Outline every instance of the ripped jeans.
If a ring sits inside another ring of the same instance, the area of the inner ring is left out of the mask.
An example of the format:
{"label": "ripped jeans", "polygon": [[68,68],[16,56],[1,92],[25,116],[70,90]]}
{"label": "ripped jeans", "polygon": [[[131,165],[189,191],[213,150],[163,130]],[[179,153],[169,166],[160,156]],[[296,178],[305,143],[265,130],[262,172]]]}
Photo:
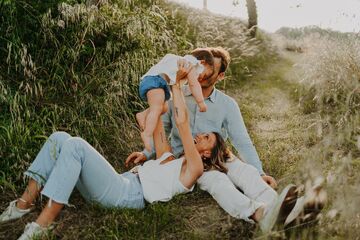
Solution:
{"label": "ripped jeans", "polygon": [[51,200],[67,205],[70,196],[75,186],[87,201],[93,201],[107,207],[134,208],[139,209],[145,206],[141,183],[135,174],[128,172],[119,175],[115,170],[105,159],[101,154],[94,149],[91,145],[81,138],[77,137],[71,137],[67,132],[54,132],[47,140],[41,149],[36,158],[25,174],[36,181],[40,185],[44,187],[40,194],[47,196]]}

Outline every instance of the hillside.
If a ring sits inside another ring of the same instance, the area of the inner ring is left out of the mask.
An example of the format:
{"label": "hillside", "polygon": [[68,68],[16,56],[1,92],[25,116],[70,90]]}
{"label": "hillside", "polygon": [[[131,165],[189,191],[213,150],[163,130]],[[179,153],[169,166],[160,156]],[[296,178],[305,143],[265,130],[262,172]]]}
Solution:
{"label": "hillside", "polygon": [[[233,60],[227,79],[219,87],[224,89],[229,82],[244,81],[267,64],[267,60],[275,54],[261,34],[258,39],[251,39],[241,20],[211,14],[160,1],[121,0],[105,1],[67,1],[31,2],[21,1],[2,1],[0,5],[0,78],[0,185],[2,194],[0,198],[0,210],[4,209],[9,201],[20,195],[25,183],[22,174],[34,158],[45,140],[53,131],[66,131],[75,136],[80,136],[88,141],[113,164],[118,171],[125,171],[123,160],[131,151],[143,149],[133,114],[146,107],[137,94],[140,76],[153,64],[166,53],[184,54],[197,47],[208,46],[222,46],[230,50]],[[229,223],[227,214],[220,209],[208,194],[197,191],[192,195],[179,197],[170,203],[148,206],[144,211],[110,210],[87,204],[76,192],[71,201],[77,208],[65,208],[56,226],[55,235],[59,235],[64,239],[76,239],[121,238],[128,239],[151,238],[193,238],[215,235],[221,237],[238,236],[237,230],[242,228],[243,222],[233,219]],[[41,204],[37,203],[36,211],[20,221],[0,225],[0,239],[9,239],[19,236],[26,222],[34,219],[41,209]],[[214,215],[200,211],[198,217],[199,229],[188,223],[193,218],[188,214],[203,206],[205,211],[213,211]],[[215,228],[208,232],[201,224],[209,222],[215,215],[222,230]],[[245,231],[246,236],[253,233]]]}
{"label": "hillside", "polygon": [[[130,152],[142,149],[139,132],[133,115],[147,106],[138,96],[139,77],[166,53],[185,54],[197,47],[222,46],[230,51],[232,61],[225,80],[216,86],[235,99],[239,105],[248,130],[259,154],[266,172],[277,179],[280,189],[292,182],[302,187],[305,193],[311,192],[313,185],[320,185],[327,193],[327,203],[319,215],[306,224],[299,221],[284,230],[278,228],[264,236],[256,226],[232,217],[222,210],[209,194],[196,188],[193,193],[176,197],[171,202],[148,205],[143,210],[109,209],[86,203],[77,191],[71,197],[69,206],[65,207],[56,223],[54,233],[47,239],[274,239],[357,239],[359,235],[360,214],[358,208],[359,203],[360,137],[360,42],[357,33],[344,33],[313,27],[297,29],[283,28],[273,35],[258,32],[257,38],[250,38],[246,27],[241,20],[194,9],[161,0],[63,1],[5,1],[0,4],[0,211],[4,210],[8,202],[20,196],[26,182],[22,175],[35,157],[46,138],[54,131],[64,131],[87,140],[120,172],[126,171],[124,160]],[[35,211],[21,219],[0,225],[0,239],[16,239],[22,232],[26,223],[35,220],[47,200],[43,198],[36,203]]]}

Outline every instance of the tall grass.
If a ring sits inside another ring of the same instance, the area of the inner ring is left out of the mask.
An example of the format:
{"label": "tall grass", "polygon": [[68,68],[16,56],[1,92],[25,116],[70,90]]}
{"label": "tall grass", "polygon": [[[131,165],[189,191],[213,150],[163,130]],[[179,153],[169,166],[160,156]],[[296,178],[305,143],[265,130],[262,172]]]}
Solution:
{"label": "tall grass", "polygon": [[[118,169],[123,167],[123,159],[131,150],[141,150],[139,133],[135,124],[134,113],[146,106],[138,98],[138,87],[139,77],[166,53],[184,54],[196,47],[209,46],[222,46],[230,50],[234,60],[229,79],[241,80],[266,63],[265,59],[268,54],[267,45],[249,36],[245,26],[238,20],[187,9],[158,0],[126,0],[98,1],[90,0],[8,1],[0,1],[0,183],[2,208],[23,190],[22,174],[35,157],[46,137],[56,130],[66,131],[73,135],[78,135],[86,139]],[[189,196],[179,196],[170,203],[153,205],[140,212],[126,210],[104,209],[85,204],[74,194],[78,209],[65,209],[56,228],[63,233],[65,239],[89,239],[108,238],[115,239],[164,238],[185,239],[216,234],[220,236],[238,235],[237,229],[245,229],[247,235],[254,234],[237,221],[225,219],[221,211],[207,194],[197,192]],[[15,223],[0,226],[0,239],[18,235],[24,230],[23,222],[31,221],[41,209],[37,208],[35,214]],[[208,224],[209,218],[217,224]]]}
{"label": "tall grass", "polygon": [[[251,35],[252,30],[247,28],[247,24],[240,19],[236,18],[226,17],[224,15],[214,14],[207,11],[201,11],[177,4],[173,3],[169,3],[166,9],[172,9],[172,13],[176,19],[173,23],[177,32],[181,35],[185,34],[190,36],[191,42],[186,43],[192,48],[196,47],[217,46],[221,46],[225,48],[229,51],[232,58],[230,66],[227,72],[227,80],[236,82],[248,80],[251,75],[269,62],[269,60],[275,57],[276,53],[266,35],[259,30],[255,39]],[[188,22],[186,26],[179,24],[179,20]],[[223,81],[224,85],[218,86],[225,88],[227,81]]]}
{"label": "tall grass", "polygon": [[309,162],[305,167],[312,177],[320,174],[326,176],[330,203],[321,221],[320,231],[325,235],[345,237],[350,240],[359,235],[360,212],[357,207],[360,203],[360,192],[358,187],[360,180],[358,173],[360,168],[360,42],[355,34],[353,37],[321,37],[312,42],[311,48],[303,58],[307,60],[302,65],[302,88],[300,102],[304,112],[312,117],[314,123],[309,135],[314,145],[307,155]]}
{"label": "tall grass", "polygon": [[168,17],[156,1],[141,1],[139,0],[105,2],[98,6],[70,1],[53,1],[47,9],[43,9],[45,4],[22,1],[5,2],[1,8],[0,45],[0,107],[0,132],[1,182],[12,182],[21,180],[22,173],[35,156],[46,136],[56,130],[65,130],[74,135],[79,135],[90,141],[95,147],[112,160],[121,161],[120,151],[128,151],[138,145],[137,130],[133,123],[132,113],[142,108],[143,104],[138,97],[137,90],[138,79],[157,59],[169,51],[176,52],[183,47],[176,41],[186,36],[177,36],[175,32],[167,26]]}
{"label": "tall grass", "polygon": [[21,182],[23,172],[34,158],[41,145],[49,134],[56,130],[61,130],[84,137],[112,162],[121,168],[124,155],[141,147],[133,114],[145,106],[139,98],[137,92],[139,78],[146,70],[167,52],[184,54],[196,47],[205,46],[222,46],[229,49],[234,59],[232,74],[237,79],[244,79],[244,75],[258,68],[262,64],[254,64],[257,60],[266,55],[267,51],[259,54],[262,47],[262,42],[251,38],[244,24],[238,20],[182,8],[178,5],[170,4],[160,0],[94,1],[63,1],[48,1],[44,3],[36,1],[2,1],[0,19],[0,182],[10,186]]}

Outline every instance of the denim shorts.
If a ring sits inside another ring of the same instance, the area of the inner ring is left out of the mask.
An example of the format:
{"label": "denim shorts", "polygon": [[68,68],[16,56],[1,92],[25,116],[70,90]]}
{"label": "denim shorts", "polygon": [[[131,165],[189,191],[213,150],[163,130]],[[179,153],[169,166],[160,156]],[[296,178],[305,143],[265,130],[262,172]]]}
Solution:
{"label": "denim shorts", "polygon": [[165,99],[166,101],[170,99],[170,90],[168,85],[165,79],[164,79],[159,75],[155,75],[157,76],[145,76],[141,81],[139,86],[139,90],[140,98],[145,101],[147,101],[147,92],[152,89],[157,89],[159,88],[164,89],[165,95]]}

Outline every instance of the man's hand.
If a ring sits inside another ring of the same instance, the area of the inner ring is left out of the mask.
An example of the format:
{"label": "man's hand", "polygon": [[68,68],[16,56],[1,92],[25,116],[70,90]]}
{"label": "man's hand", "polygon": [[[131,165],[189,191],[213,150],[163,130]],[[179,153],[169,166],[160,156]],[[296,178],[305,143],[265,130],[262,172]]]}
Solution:
{"label": "man's hand", "polygon": [[263,175],[261,176],[264,181],[274,189],[276,189],[277,188],[277,184],[276,180],[272,177],[267,175]]}
{"label": "man's hand", "polygon": [[144,153],[140,152],[134,152],[130,154],[127,158],[125,162],[125,166],[128,167],[129,163],[131,163],[135,164],[143,162],[147,160],[147,159]]}

